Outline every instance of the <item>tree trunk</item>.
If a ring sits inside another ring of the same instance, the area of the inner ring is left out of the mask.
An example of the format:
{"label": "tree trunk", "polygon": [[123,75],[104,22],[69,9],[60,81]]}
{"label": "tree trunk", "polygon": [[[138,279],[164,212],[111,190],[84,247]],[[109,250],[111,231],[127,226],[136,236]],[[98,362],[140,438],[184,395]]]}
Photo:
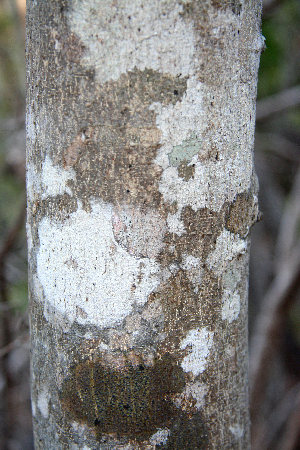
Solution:
{"label": "tree trunk", "polygon": [[257,72],[262,43],[260,31],[261,1],[113,0],[29,0],[27,4],[27,51],[28,73],[27,122],[28,141],[27,167],[32,355],[32,403],[36,449],[127,449],[249,449],[249,434],[247,367],[247,287],[250,229],[257,217],[257,184],[253,166],[253,144]]}

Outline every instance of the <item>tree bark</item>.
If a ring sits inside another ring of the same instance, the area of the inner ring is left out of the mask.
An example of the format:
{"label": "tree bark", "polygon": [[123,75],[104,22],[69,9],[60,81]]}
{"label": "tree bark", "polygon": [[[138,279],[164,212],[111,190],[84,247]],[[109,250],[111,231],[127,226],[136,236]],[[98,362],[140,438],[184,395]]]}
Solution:
{"label": "tree bark", "polygon": [[27,135],[28,232],[32,352],[32,403],[36,449],[137,449],[249,449],[247,321],[249,232],[258,215],[257,184],[253,166],[253,149],[257,71],[263,42],[260,31],[261,2],[254,0],[234,1],[118,0],[65,0],[43,1],[29,0],[27,4],[27,62],[28,66]]}

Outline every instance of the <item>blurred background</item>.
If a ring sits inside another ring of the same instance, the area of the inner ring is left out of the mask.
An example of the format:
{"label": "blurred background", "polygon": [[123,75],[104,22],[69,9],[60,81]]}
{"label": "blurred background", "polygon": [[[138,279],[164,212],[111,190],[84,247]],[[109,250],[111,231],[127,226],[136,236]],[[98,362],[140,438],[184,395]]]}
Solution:
{"label": "blurred background", "polygon": [[[264,0],[263,17],[263,34],[266,39],[266,49],[261,58],[258,86],[257,121],[255,141],[255,165],[260,184],[259,203],[263,218],[252,230],[249,296],[249,320],[252,440],[252,450],[300,450],[300,0]],[[33,450],[29,380],[29,351],[27,276],[27,254],[25,228],[26,205],[25,190],[25,0],[0,0],[0,450]]]}

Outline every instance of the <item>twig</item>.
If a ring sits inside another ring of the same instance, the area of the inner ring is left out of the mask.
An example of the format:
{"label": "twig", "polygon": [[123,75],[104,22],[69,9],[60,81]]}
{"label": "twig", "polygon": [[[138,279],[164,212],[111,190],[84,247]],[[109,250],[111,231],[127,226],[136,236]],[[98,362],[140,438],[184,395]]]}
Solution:
{"label": "twig", "polygon": [[[298,384],[288,391],[288,392],[278,404],[274,411],[270,415],[268,419],[265,422],[260,428],[259,435],[257,435],[252,443],[252,450],[265,450],[269,449],[271,445],[280,431],[284,425],[288,420],[291,416],[291,420],[298,411],[299,414],[300,400],[300,382]],[[293,450],[293,447],[288,447],[284,450]],[[278,446],[278,449],[283,450],[283,446]],[[288,440],[291,442],[291,439]]]}
{"label": "twig", "polygon": [[277,447],[278,450],[293,450],[300,447],[296,447],[299,439],[300,431],[300,402],[298,396],[298,403],[296,407],[293,412],[292,412],[288,422],[286,431],[283,435]]}
{"label": "twig", "polygon": [[279,337],[280,335],[285,316],[290,305],[293,292],[300,278],[300,241],[296,246],[297,236],[297,226],[300,213],[300,168],[294,180],[293,188],[290,195],[288,205],[281,220],[280,231],[277,240],[277,259],[275,262],[275,277],[269,289],[262,302],[261,310],[257,318],[251,343],[250,350],[250,377],[251,395],[250,400],[252,412],[257,411],[257,407],[261,400],[268,373],[269,365]]}
{"label": "twig", "polygon": [[0,122],[0,130],[2,131],[9,132],[13,132],[19,129],[23,129],[25,126],[25,116],[23,115],[19,115],[21,116],[5,119],[1,119]]}
{"label": "twig", "polygon": [[27,330],[25,333],[24,333],[13,341],[8,344],[0,349],[0,358],[2,358],[12,351],[13,349],[17,347],[21,347],[29,338],[29,334]]}
{"label": "twig", "polygon": [[292,249],[297,237],[298,228],[300,220],[300,167],[294,181],[292,190],[288,198],[281,221],[275,251],[275,270],[278,271],[282,263],[282,261],[286,260],[289,254]]}
{"label": "twig", "polygon": [[9,252],[15,241],[23,225],[26,213],[26,201],[24,201],[19,214],[15,223],[11,229],[8,233],[4,241],[4,243],[1,250],[0,251],[0,264],[1,264],[5,257]]}
{"label": "twig", "polygon": [[281,330],[281,326],[283,319],[283,312],[286,312],[288,308],[295,289],[300,281],[300,242],[291,253],[288,259],[282,263],[280,270],[271,285],[266,295],[263,300],[261,311],[257,319],[250,348],[250,384],[251,388],[250,403],[252,413],[257,412],[257,407],[261,400],[268,372],[270,362]]}
{"label": "twig", "polygon": [[263,6],[262,13],[263,17],[267,16],[274,11],[275,7],[276,9],[278,5],[279,5],[281,0],[263,0]]}
{"label": "twig", "polygon": [[5,266],[5,259],[7,255],[10,251],[13,245],[16,240],[23,225],[26,213],[26,202],[24,202],[18,217],[12,228],[8,232],[3,244],[2,248],[0,251],[0,289],[1,301],[5,303],[8,301],[6,289]]}
{"label": "twig", "polygon": [[300,85],[292,88],[285,90],[279,93],[263,99],[257,102],[256,113],[256,121],[260,121],[265,120],[275,114],[300,104]]}
{"label": "twig", "polygon": [[255,147],[256,151],[262,152],[271,152],[286,160],[299,164],[300,160],[300,146],[279,134],[275,133],[264,133],[255,131]]}

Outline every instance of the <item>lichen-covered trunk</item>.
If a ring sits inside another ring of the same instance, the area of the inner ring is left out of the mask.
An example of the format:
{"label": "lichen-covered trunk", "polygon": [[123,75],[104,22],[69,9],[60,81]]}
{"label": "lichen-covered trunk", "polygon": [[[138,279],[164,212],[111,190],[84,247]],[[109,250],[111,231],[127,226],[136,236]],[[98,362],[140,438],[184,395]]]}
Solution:
{"label": "lichen-covered trunk", "polygon": [[247,285],[250,229],[257,217],[257,184],[253,166],[253,141],[257,71],[262,42],[260,31],[260,1],[254,0],[52,0],[29,0],[27,4],[27,53],[28,73],[27,128],[28,245],[29,249],[32,353],[32,402],[36,450],[155,449],[249,449],[249,431],[247,369]]}

